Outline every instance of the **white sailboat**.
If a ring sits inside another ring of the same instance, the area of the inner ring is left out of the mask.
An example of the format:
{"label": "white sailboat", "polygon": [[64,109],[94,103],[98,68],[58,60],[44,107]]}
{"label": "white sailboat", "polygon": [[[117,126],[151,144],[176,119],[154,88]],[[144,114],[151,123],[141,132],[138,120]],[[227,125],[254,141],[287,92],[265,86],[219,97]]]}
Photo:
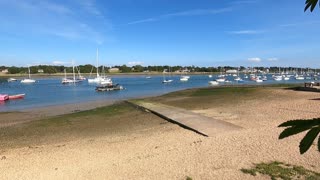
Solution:
{"label": "white sailboat", "polygon": [[26,78],[22,80],[21,79],[21,83],[29,84],[34,83],[37,81],[33,79],[31,79],[30,71],[30,67],[28,65],[28,78]]}
{"label": "white sailboat", "polygon": [[6,81],[10,82],[14,82],[18,80],[14,78],[10,78]]}
{"label": "white sailboat", "polygon": [[85,77],[81,75],[80,70],[80,66],[79,68],[77,67],[76,67],[78,72],[78,76],[77,80],[82,81],[86,80],[86,78]]}
{"label": "white sailboat", "polygon": [[97,48],[96,61],[97,65],[96,66],[96,78],[90,79],[88,79],[88,83],[92,83],[105,84],[112,84],[112,82],[111,78],[103,77],[99,75],[98,60],[98,50]]}
{"label": "white sailboat", "polygon": [[[166,73],[164,70],[163,75],[163,79],[162,83],[170,83],[174,81],[172,79],[168,79],[165,77],[165,73]],[[170,72],[170,66],[169,68],[169,74]]]}
{"label": "white sailboat", "polygon": [[219,85],[219,82],[218,82],[214,80],[212,81],[207,82],[210,84],[208,85]]}
{"label": "white sailboat", "polygon": [[74,64],[72,61],[73,69],[73,79],[69,78],[67,78],[66,73],[66,69],[64,69],[65,75],[65,76],[62,80],[62,84],[78,83],[80,82],[80,81],[76,79],[75,74],[75,69]]}
{"label": "white sailboat", "polygon": [[185,82],[189,80],[190,76],[186,75],[187,74],[183,75],[182,74],[181,72],[180,81]]}

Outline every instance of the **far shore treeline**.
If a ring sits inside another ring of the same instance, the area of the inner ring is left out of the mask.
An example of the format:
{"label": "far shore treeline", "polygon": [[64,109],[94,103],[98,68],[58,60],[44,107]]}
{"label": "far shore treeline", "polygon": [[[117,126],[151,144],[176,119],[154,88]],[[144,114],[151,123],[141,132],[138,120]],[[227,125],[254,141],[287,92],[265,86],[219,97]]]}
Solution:
{"label": "far shore treeline", "polygon": [[[195,72],[193,73],[201,72],[210,73],[225,72],[228,70],[236,70],[243,71],[253,69],[256,71],[260,71],[274,73],[279,73],[279,67],[246,67],[242,66],[238,67],[225,66],[211,67],[185,66],[167,66],[169,65],[161,66],[145,66],[137,65],[130,67],[131,66],[121,65],[123,66],[104,67],[100,66],[98,71],[102,71],[103,68],[105,72],[124,73],[128,73],[151,72],[156,72],[154,73],[167,71],[174,72]],[[63,73],[65,68],[67,73],[72,73],[72,67],[68,66],[41,65],[35,66],[30,66],[30,70],[31,74],[39,74],[43,73],[46,74],[50,74]],[[23,74],[28,73],[28,67],[17,67],[13,66],[9,67],[5,66],[0,66],[0,72],[8,74]],[[280,67],[282,72],[283,71],[308,72],[320,72],[319,69],[304,68],[296,67]],[[75,72],[88,73],[96,73],[96,68],[92,65],[89,64],[85,65],[80,65],[75,68]],[[119,71],[110,71],[116,69]]]}

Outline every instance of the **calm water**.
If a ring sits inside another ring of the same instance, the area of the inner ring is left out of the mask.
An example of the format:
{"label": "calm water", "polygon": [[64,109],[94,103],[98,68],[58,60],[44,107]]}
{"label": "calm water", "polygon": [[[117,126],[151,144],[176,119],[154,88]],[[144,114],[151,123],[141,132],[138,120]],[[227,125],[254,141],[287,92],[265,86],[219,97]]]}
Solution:
{"label": "calm water", "polygon": [[[87,81],[74,85],[65,85],[61,84],[61,78],[39,79],[37,83],[33,84],[21,84],[20,81],[7,83],[5,78],[0,81],[0,94],[18,94],[25,93],[26,95],[24,99],[7,101],[0,104],[0,111],[8,111],[26,109],[55,105],[78,103],[99,100],[119,100],[149,96],[161,95],[170,92],[185,89],[196,87],[207,87],[210,80],[213,80],[217,77],[210,78],[206,75],[194,75],[186,82],[180,82],[179,80],[180,76],[172,76],[173,82],[169,84],[162,84],[163,76],[154,76],[150,79],[146,79],[145,76],[113,76],[112,78],[114,83],[119,83],[126,89],[121,91],[95,92],[95,84],[88,84]],[[292,78],[290,81],[275,81],[271,79],[271,76],[267,76],[269,80],[258,84],[291,83],[301,83],[305,81],[297,81]],[[245,81],[242,83],[233,82],[224,84],[257,84],[256,82],[250,81]],[[231,80],[234,77],[227,77]]]}

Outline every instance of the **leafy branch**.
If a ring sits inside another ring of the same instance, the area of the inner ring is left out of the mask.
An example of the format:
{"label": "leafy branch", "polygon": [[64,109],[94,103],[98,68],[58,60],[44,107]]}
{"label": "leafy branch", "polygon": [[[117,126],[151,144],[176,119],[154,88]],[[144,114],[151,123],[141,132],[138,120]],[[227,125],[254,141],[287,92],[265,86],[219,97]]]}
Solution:
{"label": "leafy branch", "polygon": [[[305,5],[305,7],[304,11],[308,10],[310,8],[311,13],[312,12],[316,6],[318,2],[318,0],[306,0]],[[320,7],[320,4],[319,5]]]}
{"label": "leafy branch", "polygon": [[[279,139],[281,139],[300,133],[309,130],[305,136],[301,141],[299,146],[300,154],[302,154],[306,152],[311,146],[314,140],[316,139],[320,132],[320,118],[313,118],[315,119],[305,120],[293,120],[285,122],[279,125],[278,127],[288,127],[279,135]],[[319,135],[318,142],[318,150],[320,153],[320,137]]]}

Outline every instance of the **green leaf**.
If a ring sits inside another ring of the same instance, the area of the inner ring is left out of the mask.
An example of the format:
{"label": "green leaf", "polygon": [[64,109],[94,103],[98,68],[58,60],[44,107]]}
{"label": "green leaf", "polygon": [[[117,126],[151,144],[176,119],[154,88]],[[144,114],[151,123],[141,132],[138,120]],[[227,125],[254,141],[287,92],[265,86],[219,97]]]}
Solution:
{"label": "green leaf", "polygon": [[301,141],[299,146],[300,152],[300,154],[302,154],[306,152],[308,150],[312,144],[314,140],[318,135],[320,131],[320,128],[318,127],[314,127],[316,128],[312,128],[305,136]]}
{"label": "green leaf", "polygon": [[290,127],[286,129],[279,135],[279,139],[282,139],[292,135],[294,135],[307,130],[312,128],[309,126],[303,126],[299,127],[297,126],[293,126],[295,127]]}
{"label": "green leaf", "polygon": [[306,5],[304,11],[305,11],[310,8],[311,13],[312,12],[317,4],[318,2],[318,0],[306,0],[305,5]]}
{"label": "green leaf", "polygon": [[320,125],[320,118],[313,118],[315,119],[307,120],[293,120],[287,121],[279,125],[278,127],[296,126],[308,126],[312,127],[313,126]]}
{"label": "green leaf", "polygon": [[318,150],[320,153],[320,137],[319,135],[318,142]]}

